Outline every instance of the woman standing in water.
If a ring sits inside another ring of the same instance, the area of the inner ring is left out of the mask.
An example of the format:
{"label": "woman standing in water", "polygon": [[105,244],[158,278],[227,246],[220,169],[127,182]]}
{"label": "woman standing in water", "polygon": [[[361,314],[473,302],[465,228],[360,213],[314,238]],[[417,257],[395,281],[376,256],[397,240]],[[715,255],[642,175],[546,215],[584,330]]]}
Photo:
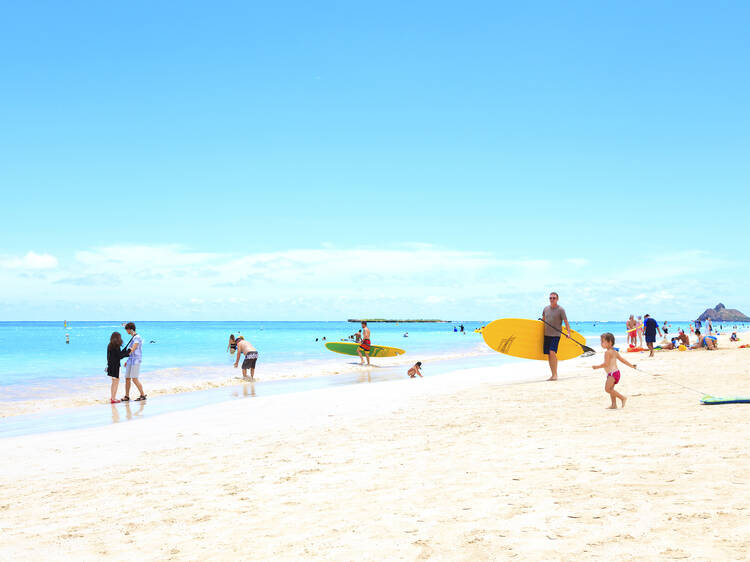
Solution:
{"label": "woman standing in water", "polygon": [[111,378],[111,404],[119,403],[121,401],[115,398],[119,384],[120,360],[129,355],[129,349],[121,349],[123,342],[120,332],[113,332],[110,339],[110,342],[107,348],[107,373]]}

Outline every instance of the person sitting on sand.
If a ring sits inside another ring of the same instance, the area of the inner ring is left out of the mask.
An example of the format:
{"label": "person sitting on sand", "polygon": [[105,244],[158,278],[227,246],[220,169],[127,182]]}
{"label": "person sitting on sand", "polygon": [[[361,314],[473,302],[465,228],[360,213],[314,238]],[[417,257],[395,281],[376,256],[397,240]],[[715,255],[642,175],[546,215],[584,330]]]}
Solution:
{"label": "person sitting on sand", "polygon": [[700,339],[702,344],[707,350],[717,350],[717,336],[707,335]]}
{"label": "person sitting on sand", "polygon": [[690,345],[689,337],[681,328],[678,334],[678,338],[683,345],[688,346]]}
{"label": "person sitting on sand", "polygon": [[709,350],[713,350],[717,349],[717,338],[714,336],[702,336],[700,330],[696,330],[696,342],[689,349],[698,349],[705,348]]}
{"label": "person sitting on sand", "polygon": [[603,364],[591,366],[593,369],[604,368],[607,373],[605,385],[605,391],[610,395],[611,401],[611,405],[608,409],[617,409],[616,399],[620,398],[623,409],[628,398],[621,394],[614,389],[615,385],[619,383],[621,375],[617,365],[618,360],[631,368],[636,369],[636,365],[630,363],[620,355],[618,351],[614,350],[615,338],[612,333],[607,332],[601,335],[600,340],[602,348],[605,349],[604,360]]}
{"label": "person sitting on sand", "polygon": [[737,336],[736,332],[732,332],[731,336],[730,337],[730,341],[737,342],[735,341],[739,341],[739,339]]}
{"label": "person sitting on sand", "polygon": [[420,370],[421,368],[422,363],[420,362],[416,362],[407,372],[407,373],[410,378],[414,378],[417,374],[420,378],[424,378],[423,377]]}
{"label": "person sitting on sand", "polygon": [[673,337],[670,342],[661,347],[663,348],[661,349],[669,350],[673,350],[677,348],[680,344],[678,342],[677,338]]}
{"label": "person sitting on sand", "polygon": [[242,365],[243,378],[247,378],[247,370],[250,369],[250,379],[254,381],[254,373],[256,364],[258,357],[258,353],[251,343],[241,336],[239,336],[236,341],[237,347],[237,351],[236,360],[233,367],[237,368],[238,367],[240,356],[244,354],[245,358]]}

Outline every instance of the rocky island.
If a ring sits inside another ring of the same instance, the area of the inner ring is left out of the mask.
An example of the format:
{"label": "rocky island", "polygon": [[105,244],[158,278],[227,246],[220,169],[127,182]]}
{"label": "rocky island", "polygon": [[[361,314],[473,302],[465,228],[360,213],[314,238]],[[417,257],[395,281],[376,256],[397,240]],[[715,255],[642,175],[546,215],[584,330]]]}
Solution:
{"label": "rocky island", "polygon": [[715,308],[707,310],[697,318],[697,321],[703,322],[709,319],[713,322],[717,321],[732,322],[750,322],[750,318],[736,309],[728,309],[720,302]]}

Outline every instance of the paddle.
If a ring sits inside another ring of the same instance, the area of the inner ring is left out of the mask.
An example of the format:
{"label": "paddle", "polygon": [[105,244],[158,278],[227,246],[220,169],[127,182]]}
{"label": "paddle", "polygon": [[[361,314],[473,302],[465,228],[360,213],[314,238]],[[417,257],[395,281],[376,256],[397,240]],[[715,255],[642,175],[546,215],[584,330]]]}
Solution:
{"label": "paddle", "polygon": [[[581,343],[575,339],[569,336],[566,336],[581,347],[583,351],[581,357],[589,357],[595,354],[596,351],[589,347]],[[565,335],[561,330],[543,320],[542,317],[538,319],[548,326],[559,332],[563,335]]]}

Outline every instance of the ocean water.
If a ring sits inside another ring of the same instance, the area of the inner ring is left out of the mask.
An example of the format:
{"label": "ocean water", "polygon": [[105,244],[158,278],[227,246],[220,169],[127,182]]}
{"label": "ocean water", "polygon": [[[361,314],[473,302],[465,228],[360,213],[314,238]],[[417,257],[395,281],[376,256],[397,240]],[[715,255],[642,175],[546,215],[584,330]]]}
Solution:
{"label": "ocean water", "polygon": [[[333,341],[348,337],[359,329],[359,324],[346,322],[137,322],[138,330],[144,341],[141,379],[149,395],[176,393],[238,384],[239,369],[233,369],[233,357],[227,352],[228,334],[243,335],[260,351],[256,377],[260,382],[281,379],[299,379],[320,376],[348,375],[359,370],[358,358],[332,353],[325,348],[322,338]],[[99,403],[108,395],[109,379],[104,372],[106,364],[106,348],[112,331],[120,331],[125,343],[130,339],[119,321],[93,321],[86,322],[13,322],[0,322],[0,416],[38,411],[49,407],[72,406]],[[396,358],[374,360],[373,376],[377,376],[377,367],[400,368],[418,361],[425,361],[426,367],[439,361],[453,361],[483,356],[496,357],[499,363],[506,358],[489,349],[474,330],[487,322],[465,321],[465,333],[453,332],[460,323],[370,323],[373,343],[404,348],[408,353]],[[572,322],[571,326],[586,337],[588,345],[597,349],[600,334],[608,330],[617,336],[618,345],[625,345],[625,326],[623,322]],[[670,322],[670,335],[679,328],[688,329],[689,322]]]}
{"label": "ocean water", "polygon": [[[344,322],[137,322],[137,330],[144,340],[142,373],[170,368],[226,366],[234,360],[227,351],[229,334],[242,335],[260,351],[259,365],[330,359],[336,355],[326,349],[322,340],[335,341],[348,337],[360,328],[359,324]],[[0,327],[0,385],[17,384],[32,384],[53,379],[67,379],[73,377],[100,377],[106,365],[106,348],[113,331],[121,332],[125,344],[130,339],[120,322],[68,322],[67,327],[61,322],[1,322]],[[373,343],[407,349],[412,354],[465,350],[482,343],[482,337],[472,331],[482,323],[465,323],[467,334],[454,333],[452,323],[374,323],[370,325]],[[66,334],[71,342],[66,345]]]}

